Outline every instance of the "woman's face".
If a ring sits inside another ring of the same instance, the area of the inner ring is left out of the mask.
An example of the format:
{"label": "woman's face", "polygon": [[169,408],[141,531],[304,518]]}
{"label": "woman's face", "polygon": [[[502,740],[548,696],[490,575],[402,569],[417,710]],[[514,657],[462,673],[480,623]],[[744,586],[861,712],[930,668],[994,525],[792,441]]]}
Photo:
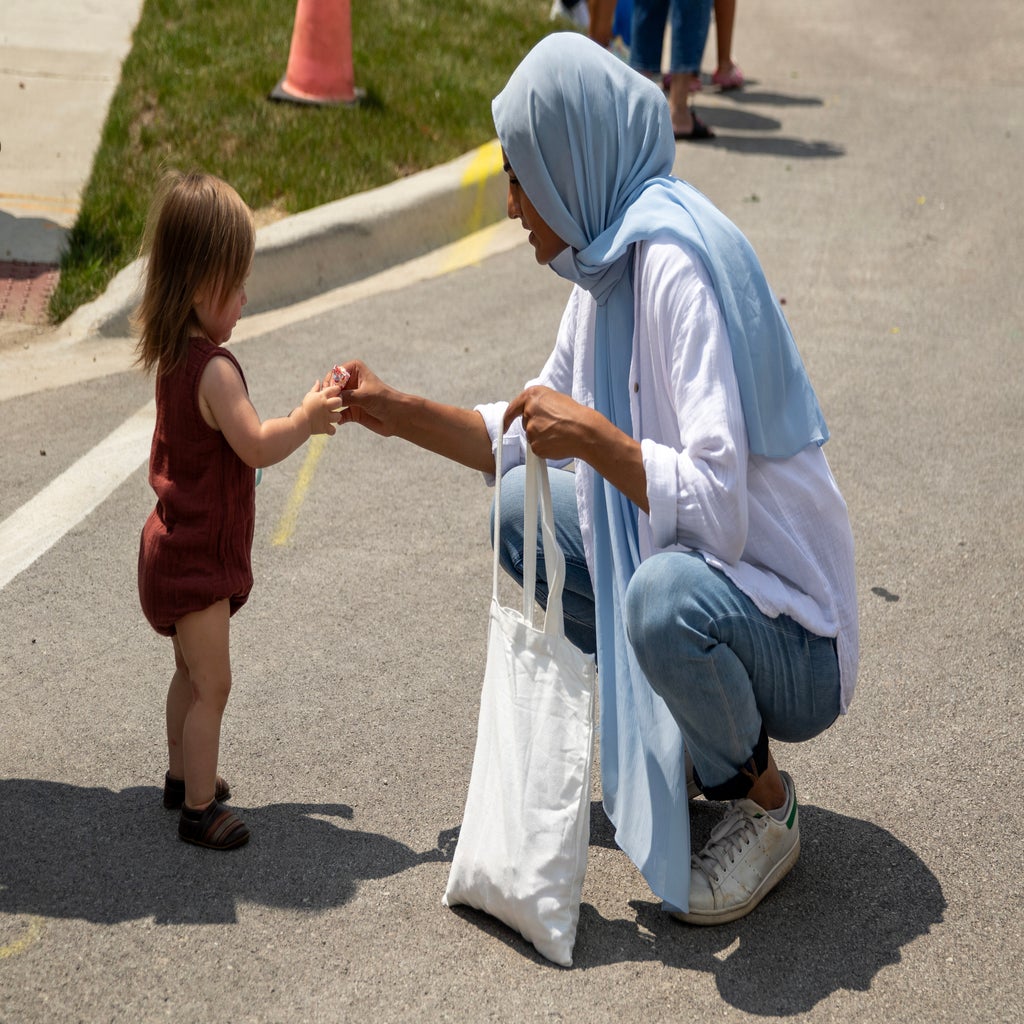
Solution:
{"label": "woman's face", "polygon": [[508,177],[507,211],[509,219],[519,219],[524,229],[529,230],[529,241],[534,248],[537,262],[543,265],[547,265],[568,246],[543,219],[527,197],[507,159],[503,151],[503,167]]}

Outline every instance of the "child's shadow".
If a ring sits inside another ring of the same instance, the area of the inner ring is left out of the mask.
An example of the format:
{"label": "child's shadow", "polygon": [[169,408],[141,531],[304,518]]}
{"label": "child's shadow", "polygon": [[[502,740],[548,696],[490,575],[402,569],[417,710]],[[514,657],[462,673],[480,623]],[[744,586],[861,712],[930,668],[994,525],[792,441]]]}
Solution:
{"label": "child's shadow", "polygon": [[0,779],[0,912],[81,919],[106,924],[151,917],[158,923],[233,923],[239,900],[273,906],[319,911],[348,902],[361,880],[385,877],[425,863],[451,860],[456,830],[442,832],[434,849],[419,853],[383,835],[342,828],[338,819],[352,819],[352,809],[342,804],[279,804],[239,810],[254,835],[247,847],[224,853],[209,852],[177,840],[177,813],[162,809],[160,789],[140,786],[119,792],[40,780]]}

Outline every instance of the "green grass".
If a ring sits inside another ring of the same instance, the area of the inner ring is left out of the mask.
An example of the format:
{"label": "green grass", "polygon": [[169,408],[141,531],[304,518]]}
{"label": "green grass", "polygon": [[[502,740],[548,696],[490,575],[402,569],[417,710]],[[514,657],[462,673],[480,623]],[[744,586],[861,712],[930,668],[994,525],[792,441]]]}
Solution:
{"label": "green grass", "polygon": [[351,43],[355,82],[367,95],[358,107],[314,107],[268,101],[268,95],[285,72],[296,11],[295,0],[145,0],[139,23],[115,93],[50,306],[55,322],[102,293],[115,273],[137,257],[147,209],[162,170],[201,168],[229,180],[254,210],[289,215],[378,186],[457,157],[494,137],[489,104],[529,47],[558,26],[549,20],[549,0],[376,0],[352,2]]}

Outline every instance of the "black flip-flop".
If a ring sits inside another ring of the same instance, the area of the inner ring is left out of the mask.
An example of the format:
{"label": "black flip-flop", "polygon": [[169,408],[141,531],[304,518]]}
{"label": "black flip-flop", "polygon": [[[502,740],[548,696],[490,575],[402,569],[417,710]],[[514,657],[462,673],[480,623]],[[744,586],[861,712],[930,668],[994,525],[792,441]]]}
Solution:
{"label": "black flip-flop", "polygon": [[690,132],[674,132],[674,138],[677,140],[690,141],[696,141],[715,138],[715,132],[699,117],[695,111],[691,111],[691,115],[693,122],[693,126]]}

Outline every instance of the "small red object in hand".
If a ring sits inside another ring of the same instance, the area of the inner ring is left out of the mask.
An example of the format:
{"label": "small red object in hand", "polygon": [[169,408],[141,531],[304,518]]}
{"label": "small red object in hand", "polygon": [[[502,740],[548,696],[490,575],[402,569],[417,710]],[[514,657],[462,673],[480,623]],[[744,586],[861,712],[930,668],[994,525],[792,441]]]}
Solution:
{"label": "small red object in hand", "polygon": [[344,388],[350,378],[350,373],[340,365],[335,365],[330,372],[331,384]]}

